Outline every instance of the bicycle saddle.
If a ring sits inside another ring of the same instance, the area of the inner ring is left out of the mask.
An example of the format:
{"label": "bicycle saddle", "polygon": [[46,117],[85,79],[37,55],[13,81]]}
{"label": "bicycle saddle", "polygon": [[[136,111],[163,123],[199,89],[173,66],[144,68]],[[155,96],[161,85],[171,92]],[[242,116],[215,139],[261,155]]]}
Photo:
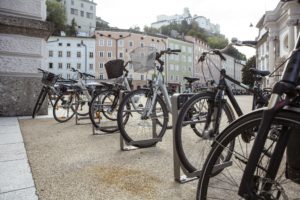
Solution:
{"label": "bicycle saddle", "polygon": [[190,83],[192,83],[199,80],[199,78],[185,77],[183,78],[185,79]]}
{"label": "bicycle saddle", "polygon": [[267,70],[263,71],[265,70],[260,70],[253,68],[248,69],[251,70],[249,71],[256,75],[259,75],[263,77],[266,76],[270,74],[270,71]]}

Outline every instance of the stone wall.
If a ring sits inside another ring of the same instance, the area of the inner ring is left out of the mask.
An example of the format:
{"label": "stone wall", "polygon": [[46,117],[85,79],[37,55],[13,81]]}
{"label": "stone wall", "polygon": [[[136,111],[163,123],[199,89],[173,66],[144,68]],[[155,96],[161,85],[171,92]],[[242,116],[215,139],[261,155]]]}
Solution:
{"label": "stone wall", "polygon": [[[52,24],[44,21],[46,16],[45,0],[29,0],[25,1],[19,0],[1,0],[0,3],[0,83],[0,92],[1,96],[0,101],[0,116],[8,116],[31,115],[34,106],[41,87],[41,76],[38,72],[37,68],[44,66],[45,50],[45,44],[47,39],[50,35],[52,28]],[[47,112],[47,105],[45,104],[42,109],[41,113],[46,114]]]}

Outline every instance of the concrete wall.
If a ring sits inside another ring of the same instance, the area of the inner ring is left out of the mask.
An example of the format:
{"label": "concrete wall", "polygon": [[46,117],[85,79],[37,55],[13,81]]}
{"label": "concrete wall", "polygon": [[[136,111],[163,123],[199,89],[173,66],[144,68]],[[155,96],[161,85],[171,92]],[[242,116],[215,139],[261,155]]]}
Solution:
{"label": "concrete wall", "polygon": [[[46,17],[46,9],[44,0],[30,0],[26,1],[16,0],[1,0],[0,3],[0,72],[0,91],[1,95],[0,104],[0,116],[31,115],[35,101],[41,86],[40,77],[36,69],[44,65],[45,47],[45,41],[48,37],[52,28],[51,24],[44,21]],[[43,113],[46,113],[46,108],[44,105]]]}

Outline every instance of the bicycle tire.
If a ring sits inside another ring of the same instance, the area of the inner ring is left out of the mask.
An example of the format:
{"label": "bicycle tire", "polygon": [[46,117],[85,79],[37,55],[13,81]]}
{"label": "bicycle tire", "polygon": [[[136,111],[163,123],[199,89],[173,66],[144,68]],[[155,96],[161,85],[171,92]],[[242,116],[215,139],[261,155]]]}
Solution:
{"label": "bicycle tire", "polygon": [[[141,115],[145,110],[145,106],[143,106],[143,103],[151,102],[151,93],[149,89],[139,89],[126,94],[119,107],[117,119],[119,129],[122,136],[125,141],[131,145],[136,147],[143,148],[149,147],[154,145],[161,140],[166,130],[168,121],[168,112],[165,104],[161,97],[158,95],[153,107],[154,113],[153,111],[150,117],[152,118],[142,119]],[[153,123],[157,123],[160,116],[161,126],[156,124],[156,130],[154,134],[153,127]],[[144,131],[148,126],[150,131]],[[130,124],[137,123],[134,125]]]}
{"label": "bicycle tire", "polygon": [[32,115],[33,120],[39,111],[44,101],[47,94],[47,88],[46,90],[45,86],[43,86],[39,94],[38,98],[34,107],[34,108]]}
{"label": "bicycle tire", "polygon": [[[89,107],[89,116],[92,123],[95,128],[104,132],[108,133],[112,133],[118,131],[118,127],[116,122],[117,118],[117,114],[115,118],[116,119],[114,119],[106,114],[105,108],[109,109],[112,106],[107,104],[104,105],[106,97],[112,94],[114,98],[117,98],[118,98],[118,93],[117,95],[116,91],[110,90],[105,90],[95,95],[92,100]],[[118,108],[113,108],[112,112],[116,112]],[[102,116],[101,118],[101,112],[103,115],[107,120],[104,120]],[[115,99],[113,99],[113,103]]]}
{"label": "bicycle tire", "polygon": [[[262,118],[262,109],[260,109],[243,116],[234,122],[223,131],[220,136],[214,144],[204,164],[197,188],[197,199],[203,199],[214,198],[218,195],[225,199],[237,199],[241,198],[238,194],[239,185],[244,172],[245,166],[253,145],[255,135]],[[271,126],[273,130],[270,130],[268,138],[265,145],[264,150],[261,155],[259,163],[252,181],[263,181],[265,185],[269,181],[264,179],[264,169],[265,164],[268,165],[269,159],[274,149],[274,145],[280,129],[287,126],[294,126],[295,124],[300,125],[300,115],[294,111],[282,110],[275,116]],[[288,193],[290,199],[298,198],[300,194],[300,189],[298,184],[288,180],[278,180],[281,178],[285,178],[285,155],[281,162],[280,173],[277,174],[276,184],[272,183],[279,188],[273,188],[273,192],[280,189],[280,193],[285,195]],[[223,151],[227,151],[227,146],[231,141],[235,141],[236,146],[234,147],[234,151],[231,151],[232,156],[230,161],[232,165],[229,165],[225,168],[219,169],[219,173],[215,173],[213,168],[219,164],[219,157],[222,155]],[[242,134],[249,134],[251,138],[246,144],[241,137]],[[257,194],[263,195],[265,191],[258,191],[259,187],[255,188]],[[283,184],[275,185],[278,183],[282,183]],[[262,183],[256,185],[261,185]]]}
{"label": "bicycle tire", "polygon": [[[73,93],[67,93],[62,95],[57,98],[54,104],[53,109],[53,116],[56,121],[60,123],[63,123],[69,121],[76,113],[77,108],[78,110],[78,103],[75,101],[77,94],[72,92]],[[62,108],[62,110],[58,110],[61,108]],[[65,113],[66,111],[66,115]],[[65,100],[66,99],[68,100]]]}
{"label": "bicycle tire", "polygon": [[[214,93],[207,92],[203,92],[193,96],[184,104],[179,114],[176,125],[175,140],[176,150],[178,154],[180,160],[185,169],[190,173],[201,169],[201,168],[204,163],[205,158],[211,148],[211,144],[216,136],[219,135],[214,133],[214,136],[207,138],[203,137],[204,126],[209,126],[213,123],[209,113],[211,109],[211,106],[215,106],[211,102],[215,102],[215,97]],[[226,102],[223,106],[222,113],[225,118],[221,116],[222,122],[221,127],[219,129],[223,128],[233,121],[235,117],[229,104]]]}

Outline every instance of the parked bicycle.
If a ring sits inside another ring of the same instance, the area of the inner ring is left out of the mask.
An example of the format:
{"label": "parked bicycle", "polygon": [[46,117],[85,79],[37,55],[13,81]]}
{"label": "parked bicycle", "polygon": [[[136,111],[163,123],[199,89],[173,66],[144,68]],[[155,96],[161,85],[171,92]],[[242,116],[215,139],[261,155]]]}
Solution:
{"label": "parked bicycle", "polygon": [[[207,86],[206,91],[203,91],[193,96],[186,101],[181,108],[176,125],[175,140],[176,150],[180,160],[185,169],[190,173],[201,169],[207,155],[215,138],[219,136],[219,133],[235,119],[234,110],[239,117],[243,115],[242,109],[234,96],[227,80],[243,88],[247,91],[253,94],[252,100],[253,98],[252,110],[267,105],[268,99],[267,91],[263,90],[260,82],[261,78],[269,74],[269,71],[262,71],[255,69],[251,70],[255,79],[254,85],[252,87],[245,85],[226,74],[226,68],[219,69],[210,58],[209,55],[218,56],[221,60],[225,61],[226,59],[222,52],[226,51],[227,48],[235,43],[230,44],[222,50],[212,50],[207,52],[203,52],[198,62],[202,62],[202,69],[204,61],[208,60],[211,65],[207,67],[215,67],[220,72],[220,76],[219,80],[207,80]],[[228,160],[230,158],[230,154],[224,156],[224,160]],[[245,41],[240,44],[249,45],[250,41]],[[228,148],[233,148],[234,142],[230,143]]]}
{"label": "parked bicycle", "polygon": [[[214,143],[203,167],[203,171],[198,184],[197,199],[210,199],[219,198],[221,194],[223,199],[239,199],[243,198],[248,199],[299,199],[300,193],[300,155],[299,142],[300,114],[299,110],[300,100],[299,74],[300,70],[300,35],[298,37],[294,50],[291,52],[282,74],[280,81],[275,84],[273,88],[269,103],[267,108],[254,111],[240,118],[225,129]],[[223,155],[230,155],[231,159],[224,162]],[[248,135],[248,141],[242,140],[244,135]]]}
{"label": "parked bicycle", "polygon": [[119,96],[121,91],[131,91],[132,84],[131,83],[132,79],[128,79],[128,71],[125,67],[131,62],[126,62],[124,66],[124,60],[116,59],[117,60],[112,60],[106,63],[105,66],[108,78],[109,79],[115,79],[114,83],[101,82],[101,84],[105,85],[107,89],[106,89],[94,96],[91,102],[89,109],[89,115],[93,126],[100,130],[104,132],[114,132],[118,130],[118,127],[116,123],[117,117],[117,113],[119,105]]}
{"label": "parked bicycle", "polygon": [[[153,69],[156,69],[157,73],[149,83],[148,88],[144,88],[132,91],[125,96],[119,107],[117,118],[118,126],[121,134],[126,142],[133,146],[140,147],[147,147],[152,146],[161,140],[166,130],[169,119],[168,114],[171,110],[171,104],[167,89],[165,84],[163,75],[164,67],[164,61],[160,58],[166,54],[176,54],[182,51],[177,49],[173,50],[169,49],[161,51],[158,53],[154,47],[138,47],[130,53],[131,61],[133,65],[134,71],[144,73]],[[155,67],[155,61],[160,65]]]}

